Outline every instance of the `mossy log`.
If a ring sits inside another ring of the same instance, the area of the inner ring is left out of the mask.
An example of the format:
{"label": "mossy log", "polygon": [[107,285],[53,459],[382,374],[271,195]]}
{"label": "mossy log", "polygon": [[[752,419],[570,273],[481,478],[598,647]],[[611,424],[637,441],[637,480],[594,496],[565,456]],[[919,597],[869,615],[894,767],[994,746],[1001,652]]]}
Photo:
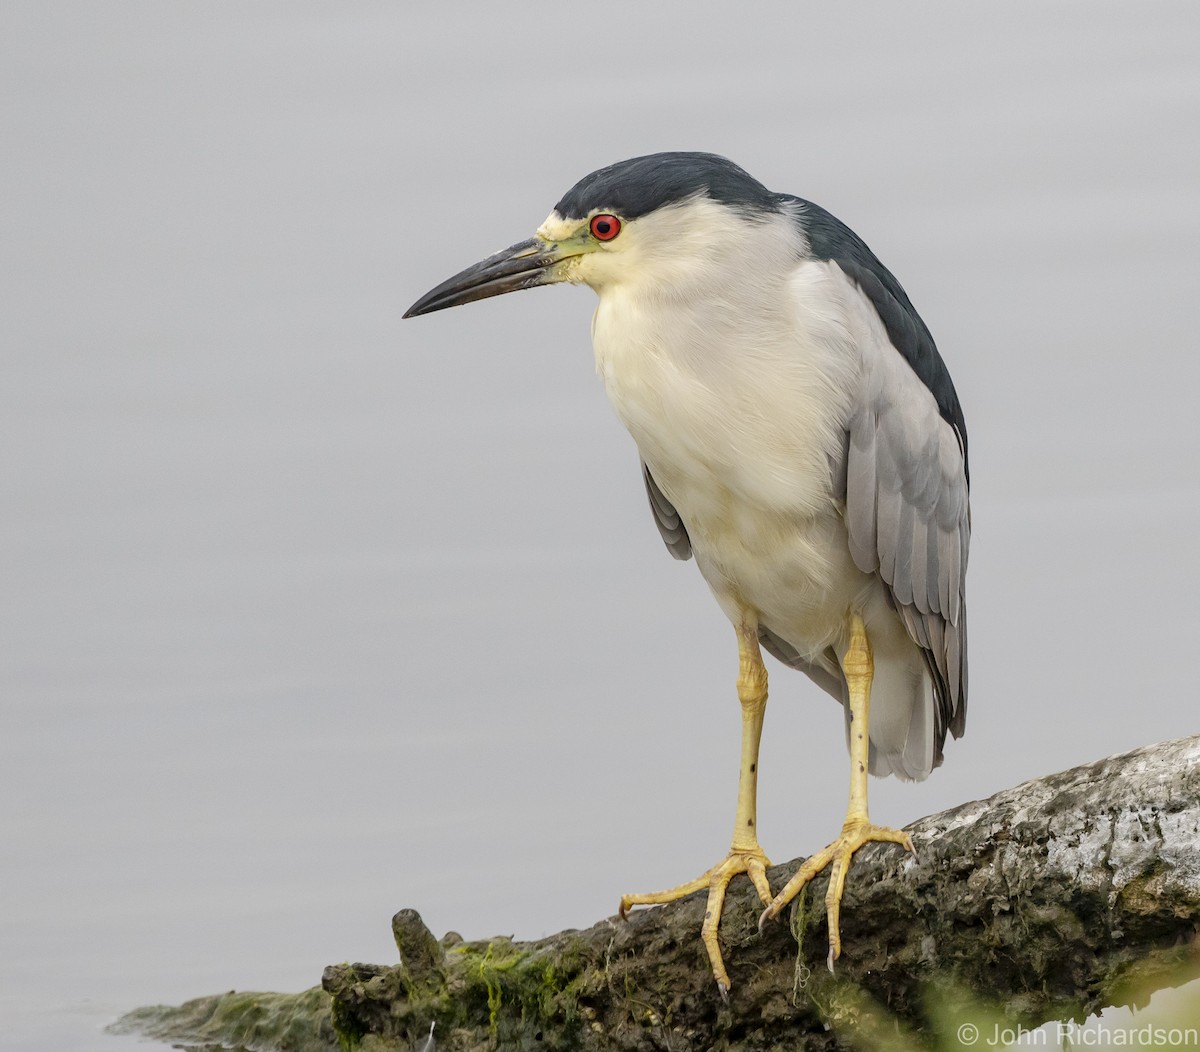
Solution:
{"label": "mossy log", "polygon": [[[748,881],[734,881],[719,934],[734,987],[726,1004],[718,994],[698,935],[705,905],[702,895],[534,942],[434,940],[414,910],[401,911],[392,922],[402,963],[390,966],[351,964],[329,966],[322,977],[333,1027],[343,1048],[424,1052],[433,1026],[437,1052],[496,1049],[671,1050],[830,1049],[854,1039],[859,1046],[921,1047],[963,1018],[959,1011],[992,1011],[1009,1025],[1035,1026],[1049,1020],[1083,1020],[1108,1005],[1139,1004],[1154,990],[1200,975],[1200,736],[1150,747],[1027,783],[912,824],[916,858],[885,845],[870,845],[857,854],[841,912],[844,953],[833,975],[826,968],[825,876],[817,879],[788,922],[756,927],[761,907]],[[214,1033],[170,1033],[159,1024],[154,1035],[212,1043]],[[772,886],[781,886],[797,862],[770,871]],[[318,1019],[310,1029],[317,1049],[330,1038]],[[259,1033],[247,1048],[282,1048]]]}

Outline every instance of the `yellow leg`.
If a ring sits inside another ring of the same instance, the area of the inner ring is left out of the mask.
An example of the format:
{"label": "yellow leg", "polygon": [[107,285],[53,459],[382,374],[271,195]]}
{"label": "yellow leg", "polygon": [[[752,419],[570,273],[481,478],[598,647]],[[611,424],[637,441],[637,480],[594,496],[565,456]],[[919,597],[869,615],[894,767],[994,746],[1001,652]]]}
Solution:
{"label": "yellow leg", "polygon": [[705,888],[709,891],[701,935],[719,988],[723,996],[730,989],[731,983],[723,963],[718,940],[718,929],[726,891],[731,879],[737,874],[747,873],[765,904],[771,902],[771,891],[764,871],[771,864],[759,845],[756,830],[756,799],[758,755],[767,696],[767,675],[758,644],[756,622],[747,616],[738,629],[739,655],[738,691],[742,710],[742,742],[736,815],[730,851],[724,859],[694,880],[660,892],[622,896],[619,912],[623,918],[632,906],[667,903]]}
{"label": "yellow leg", "polygon": [[775,918],[799,893],[807,883],[827,866],[831,866],[829,886],[825,901],[829,933],[829,968],[841,953],[840,910],[847,872],[855,852],[869,842],[891,842],[901,844],[910,852],[914,850],[911,838],[903,831],[872,825],[868,817],[867,788],[869,745],[868,737],[870,692],[873,675],[873,661],[868,637],[861,616],[855,613],[851,618],[851,638],[842,665],[849,689],[851,770],[849,803],[846,818],[839,836],[823,850],[807,859],[783,889],[767,906],[760,919],[760,925]]}

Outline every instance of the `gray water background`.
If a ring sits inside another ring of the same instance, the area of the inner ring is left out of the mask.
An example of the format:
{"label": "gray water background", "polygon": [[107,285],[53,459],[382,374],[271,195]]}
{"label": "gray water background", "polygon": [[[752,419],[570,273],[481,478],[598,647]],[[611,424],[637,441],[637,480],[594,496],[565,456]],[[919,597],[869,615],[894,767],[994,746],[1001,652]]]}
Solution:
{"label": "gray water background", "polygon": [[[0,1047],[27,1050],[121,1049],[98,1028],[127,1008],[229,989],[304,989],[333,961],[395,959],[387,921],[398,907],[417,907],[434,931],[530,938],[611,915],[620,894],[688,879],[724,854],[732,817],[739,722],[734,637],[693,567],[668,558],[647,511],[635,453],[592,374],[587,289],[539,290],[401,324],[401,313],[420,293],[469,262],[531,233],[565,189],[593,167],[642,152],[691,147],[728,154],[772,187],[815,199],[855,227],[901,279],[936,336],[964,403],[972,438],[971,703],[968,732],[926,784],[872,783],[872,816],[898,824],[1053,770],[1195,731],[1200,504],[1197,308],[1200,269],[1200,8],[1185,2],[728,4],[47,3],[8,0],[0,19]],[[847,789],[840,713],[805,678],[774,666],[760,783],[760,834],[776,861],[816,849],[838,830]]]}

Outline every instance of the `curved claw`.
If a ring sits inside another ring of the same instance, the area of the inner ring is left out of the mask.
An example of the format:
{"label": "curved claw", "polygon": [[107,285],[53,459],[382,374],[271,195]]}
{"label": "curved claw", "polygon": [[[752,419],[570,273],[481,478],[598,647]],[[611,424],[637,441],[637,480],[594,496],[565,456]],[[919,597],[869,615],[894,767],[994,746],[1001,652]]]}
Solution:
{"label": "curved claw", "polygon": [[778,918],[779,910],[775,908],[773,901],[762,912],[759,917],[757,925],[760,935],[764,932],[767,921],[776,921]]}

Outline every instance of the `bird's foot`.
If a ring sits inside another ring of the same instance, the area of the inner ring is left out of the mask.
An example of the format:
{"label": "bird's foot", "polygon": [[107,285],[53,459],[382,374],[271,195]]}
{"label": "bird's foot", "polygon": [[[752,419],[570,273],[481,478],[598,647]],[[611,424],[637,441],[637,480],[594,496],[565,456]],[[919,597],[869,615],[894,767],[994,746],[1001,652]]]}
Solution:
{"label": "bird's foot", "polygon": [[692,881],[656,893],[625,895],[620,900],[619,914],[624,919],[632,906],[661,904],[677,900],[702,889],[708,888],[708,898],[701,934],[721,996],[725,998],[732,985],[724,965],[718,941],[718,929],[727,887],[734,876],[745,873],[749,876],[764,904],[772,902],[771,890],[764,871],[772,864],[761,849],[756,845],[745,849],[732,849],[723,860]]}
{"label": "bird's foot", "polygon": [[916,854],[910,835],[901,830],[874,825],[863,815],[848,817],[839,836],[823,850],[808,858],[782,890],[768,903],[759,920],[760,930],[768,920],[774,920],[811,880],[827,866],[831,866],[829,885],[825,900],[828,923],[829,943],[828,967],[832,973],[834,962],[841,954],[840,921],[841,900],[848,871],[854,854],[867,843],[876,842],[898,843],[908,851]]}

